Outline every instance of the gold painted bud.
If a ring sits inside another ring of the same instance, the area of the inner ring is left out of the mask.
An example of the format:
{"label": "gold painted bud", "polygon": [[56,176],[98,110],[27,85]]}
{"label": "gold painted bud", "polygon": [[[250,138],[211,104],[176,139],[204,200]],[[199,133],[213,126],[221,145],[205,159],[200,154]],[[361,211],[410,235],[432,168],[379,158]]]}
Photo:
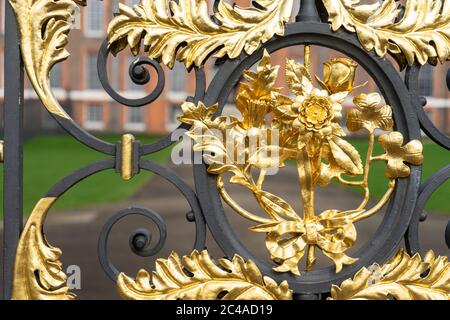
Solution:
{"label": "gold painted bud", "polygon": [[328,61],[324,63],[324,80],[321,84],[330,94],[334,94],[339,92],[350,91],[354,90],[354,83],[356,70],[358,66],[354,61],[348,58],[336,58]]}

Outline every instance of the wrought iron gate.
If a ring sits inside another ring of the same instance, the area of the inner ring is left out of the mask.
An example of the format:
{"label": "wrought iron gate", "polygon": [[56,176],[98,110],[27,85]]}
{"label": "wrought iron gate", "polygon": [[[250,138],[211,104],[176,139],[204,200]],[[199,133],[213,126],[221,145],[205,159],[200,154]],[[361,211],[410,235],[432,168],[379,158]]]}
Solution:
{"label": "wrought iron gate", "polygon": [[[450,295],[450,266],[446,258],[421,251],[418,232],[424,206],[428,199],[450,176],[450,166],[441,169],[426,181],[421,181],[422,150],[421,129],[447,152],[450,147],[450,139],[433,125],[423,110],[426,100],[418,95],[418,78],[422,65],[443,63],[450,58],[450,2],[446,0],[381,1],[370,6],[347,0],[303,0],[295,22],[289,22],[294,0],[257,0],[251,8],[238,7],[221,0],[215,0],[213,16],[208,15],[207,0],[143,0],[132,8],[121,4],[119,14],[110,23],[107,38],[99,51],[98,72],[103,87],[112,98],[129,108],[142,107],[158,99],[164,87],[164,74],[161,64],[171,67],[177,59],[196,74],[196,97],[189,97],[181,107],[180,126],[193,141],[194,151],[203,153],[203,163],[193,165],[196,191],[192,190],[170,170],[143,158],[172,144],[170,135],[156,143],[143,145],[128,133],[115,145],[96,138],[77,125],[58,103],[49,86],[49,73],[54,65],[68,58],[65,48],[72,18],[76,8],[87,4],[82,0],[10,0],[6,7],[4,141],[4,269],[3,282],[5,299],[72,299],[59,258],[62,252],[48,243],[43,233],[46,214],[59,197],[80,181],[103,170],[115,170],[126,181],[143,170],[158,174],[174,185],[189,203],[196,226],[195,251],[181,259],[175,252],[167,259],[158,260],[155,273],[141,271],[135,280],[117,270],[108,259],[106,248],[111,227],[121,218],[130,214],[144,215],[157,224],[161,235],[160,242],[147,254],[156,255],[164,243],[166,228],[159,215],[150,209],[134,208],[121,211],[110,219],[100,235],[98,249],[100,263],[123,297],[131,299],[345,299],[448,299]],[[60,125],[81,143],[110,157],[77,170],[56,184],[37,204],[23,228],[22,190],[23,70],[25,70],[41,102]],[[107,77],[107,57],[128,48],[137,56],[143,47],[148,57],[136,59],[130,67],[130,76],[136,84],[149,82],[149,72],[144,66],[154,68],[158,75],[157,87],[147,97],[137,100],[126,99],[110,87]],[[281,197],[264,190],[264,181],[272,168],[282,169],[286,161],[295,162],[301,187],[302,213],[298,213]],[[314,198],[316,186],[326,187],[333,180],[348,186],[363,189],[365,195],[360,207],[347,211],[333,209],[316,213]],[[249,232],[263,233],[270,258],[265,262],[253,255],[238,238],[224,214],[223,202],[244,218],[256,223]],[[376,234],[352,257],[345,252],[357,241],[357,222],[378,213],[385,205],[387,212]],[[355,88],[355,70],[362,66],[376,82],[387,104],[378,93],[357,94],[342,125],[342,103]],[[275,85],[280,69],[271,62],[271,53],[290,46],[304,47],[304,62],[289,60],[284,69],[289,96]],[[371,163],[385,162],[385,174],[389,181],[385,194],[374,207],[367,207],[370,194],[368,181]],[[348,58],[336,58],[325,62],[324,74],[315,84],[310,68],[311,48],[322,46],[344,53]],[[226,192],[228,176],[231,182],[251,192],[266,215],[261,216],[247,211]],[[369,149],[364,159],[346,138],[346,131],[368,133]],[[228,258],[214,262],[205,249],[206,226]],[[239,84],[235,103],[243,118],[221,116],[223,107],[234,87]],[[206,89],[203,65],[207,59],[220,60],[220,68],[211,84]],[[318,251],[330,259],[331,267],[316,270],[314,264]],[[131,246],[136,253],[141,253],[142,243],[137,236]],[[375,156],[376,133],[380,131],[378,141],[385,153]],[[391,55],[405,72],[404,78],[387,57]],[[394,252],[404,237],[406,249]],[[300,261],[306,261],[306,270],[299,271]],[[450,231],[447,227],[446,238],[449,245]],[[251,139],[256,139],[256,148],[252,148]]]}

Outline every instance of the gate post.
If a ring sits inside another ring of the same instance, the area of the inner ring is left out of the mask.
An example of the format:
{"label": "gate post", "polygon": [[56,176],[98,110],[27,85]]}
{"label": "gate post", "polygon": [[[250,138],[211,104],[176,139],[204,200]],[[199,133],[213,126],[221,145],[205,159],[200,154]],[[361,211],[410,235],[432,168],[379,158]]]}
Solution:
{"label": "gate post", "polygon": [[14,12],[9,2],[5,2],[5,25],[4,86],[5,90],[4,101],[4,186],[3,194],[4,200],[3,213],[4,213],[3,226],[3,299],[10,299],[12,286],[15,255],[23,224],[23,104],[24,78],[23,67],[20,50],[17,24]]}

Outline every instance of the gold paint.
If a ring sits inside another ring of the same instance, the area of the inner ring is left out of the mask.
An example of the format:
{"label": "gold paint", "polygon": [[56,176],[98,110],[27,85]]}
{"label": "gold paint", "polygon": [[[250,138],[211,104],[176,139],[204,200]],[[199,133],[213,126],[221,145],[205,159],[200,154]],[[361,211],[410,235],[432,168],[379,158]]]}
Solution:
{"label": "gold paint", "polygon": [[50,208],[56,200],[56,198],[44,198],[39,201],[28,219],[19,241],[15,260],[12,299],[17,300],[61,300],[74,299],[75,295],[69,292],[69,288],[66,285],[66,276],[62,269],[61,263],[58,259],[62,255],[60,250],[49,245],[43,233],[43,224]]}
{"label": "gold paint", "polygon": [[213,261],[206,250],[200,252],[196,250],[181,259],[176,252],[172,252],[168,259],[157,259],[156,264],[156,270],[150,275],[146,270],[140,270],[135,280],[122,273],[118,276],[117,288],[120,295],[125,299],[138,300],[215,300],[219,299],[228,300],[292,300],[292,294],[287,282],[283,281],[280,285],[270,278],[262,275],[257,266],[251,261],[246,261],[236,254],[232,260],[219,259],[217,264]]}
{"label": "gold paint", "polygon": [[29,79],[41,101],[49,112],[63,118],[70,119],[52,93],[50,86],[49,75],[51,70],[54,65],[67,59],[69,55],[65,48],[68,41],[68,34],[70,29],[74,11],[78,5],[86,5],[86,1],[66,0],[52,1],[54,0],[9,0],[10,3],[14,10],[18,24],[20,39],[20,44],[23,62]]}
{"label": "gold paint", "polygon": [[328,13],[332,29],[336,31],[342,27],[351,32],[357,33],[359,41],[367,51],[375,50],[376,54],[383,58],[388,52],[394,56],[401,66],[411,65],[416,61],[422,65],[428,63],[434,64],[446,62],[450,57],[450,41],[448,35],[450,31],[450,7],[447,0],[412,0],[402,1],[405,7],[404,14],[395,0],[387,0],[370,5],[360,4],[360,1],[336,0],[322,0]]}
{"label": "gold paint", "polygon": [[[291,272],[299,276],[298,263],[305,256],[307,271],[313,268],[318,250],[333,261],[338,273],[344,265],[354,263],[357,259],[347,256],[345,252],[354,245],[357,235],[354,223],[378,213],[389,200],[395,189],[396,179],[409,176],[409,168],[405,163],[420,165],[423,159],[420,141],[411,141],[403,147],[403,137],[396,131],[381,136],[379,141],[387,153],[374,157],[375,132],[378,128],[389,132],[393,127],[392,111],[389,106],[379,106],[381,98],[377,93],[357,95],[354,100],[355,106],[347,115],[347,129],[353,131],[366,130],[369,134],[369,145],[364,165],[358,151],[347,140],[342,125],[342,103],[353,89],[357,65],[351,59],[333,59],[325,63],[324,80],[319,81],[323,89],[315,88],[311,80],[310,71],[306,66],[292,60],[286,62],[286,81],[293,95],[293,99],[281,94],[283,88],[275,87],[280,66],[271,66],[269,53],[265,52],[255,71],[246,71],[237,95],[236,104],[242,116],[241,120],[235,117],[213,117],[218,105],[208,108],[201,102],[197,105],[186,101],[182,106],[183,113],[179,120],[192,126],[187,135],[195,141],[194,151],[202,151],[209,173],[217,175],[217,188],[224,201],[241,216],[256,223],[250,231],[266,233],[266,246],[273,261],[279,265],[273,269],[278,272]],[[297,167],[302,205],[302,217],[281,197],[264,190],[264,182],[269,169],[285,167],[286,160],[294,160]],[[318,186],[327,187],[334,178],[340,183],[364,189],[365,194],[361,204],[353,210],[342,211],[333,208],[320,213],[315,212],[315,191]],[[367,207],[370,198],[369,181],[370,166],[376,161],[386,161],[386,175],[389,179],[387,193],[371,208]],[[263,217],[243,209],[226,191],[224,178],[227,173],[231,174],[230,182],[241,186],[249,190],[267,216]],[[310,61],[311,47],[305,45],[305,62]],[[344,176],[361,177],[350,182]],[[253,146],[250,140],[257,141]]]}
{"label": "gold paint", "polygon": [[121,147],[121,175],[122,179],[127,181],[132,179],[134,175],[133,170],[133,159],[134,147],[135,137],[131,134],[125,134],[122,136]]}
{"label": "gold paint", "polygon": [[[142,0],[140,4],[136,5],[132,8],[120,3],[119,8],[120,14],[110,24],[108,28],[108,35],[111,51],[116,54],[129,45],[134,55],[139,53],[142,40],[144,44],[144,50],[148,53],[150,58],[161,60],[164,64],[172,68],[176,60],[184,62],[188,69],[193,65],[200,67],[211,54],[216,58],[227,56],[232,59],[237,57],[243,52],[251,54],[275,35],[284,35],[284,23],[289,21],[293,5],[293,0],[257,0],[258,7],[243,8],[220,1],[213,19],[209,15],[207,4],[208,0],[181,0],[177,1],[159,0]],[[213,21],[219,21],[220,25]]]}
{"label": "gold paint", "polygon": [[434,251],[429,251],[423,261],[418,253],[411,257],[402,248],[393,259],[381,267],[376,264],[368,268],[364,268],[357,272],[353,278],[345,281],[339,286],[333,285],[330,299],[339,300],[386,300],[392,297],[398,300],[450,300],[450,264],[447,257],[443,256],[435,257]]}

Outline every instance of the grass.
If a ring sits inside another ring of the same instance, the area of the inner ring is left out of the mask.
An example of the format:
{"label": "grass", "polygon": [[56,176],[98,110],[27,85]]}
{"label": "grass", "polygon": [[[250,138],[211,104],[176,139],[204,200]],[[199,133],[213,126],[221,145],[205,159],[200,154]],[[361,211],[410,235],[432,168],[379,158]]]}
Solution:
{"label": "grass", "polygon": [[[432,175],[433,173],[447,165],[450,164],[450,156],[446,150],[440,147],[428,139],[423,141],[424,150],[423,181]],[[446,181],[429,200],[425,209],[430,212],[443,213],[450,214],[450,207],[448,199],[450,192],[450,181]],[[384,175],[384,162],[379,162],[372,165],[369,183],[372,194],[375,198],[379,198],[386,192],[387,181]],[[367,139],[352,139],[351,143],[357,148],[361,155],[362,159],[364,159],[367,151]],[[383,153],[381,148],[377,142],[376,145],[374,154],[379,155]]]}
{"label": "grass", "polygon": [[[56,183],[75,170],[90,163],[109,157],[90,149],[71,137],[64,135],[51,136],[47,135],[31,139],[24,144],[24,213],[29,214],[38,200]],[[117,202],[128,198],[150,179],[151,173],[144,172],[127,182],[123,181],[118,174],[111,169],[92,176],[76,185],[60,198],[54,207],[58,209],[77,209],[90,205]],[[171,147],[144,158],[160,163],[165,163],[170,157]],[[121,139],[119,135],[103,135],[99,137],[113,143]],[[157,137],[141,136],[135,137],[143,143],[149,143],[158,139]],[[0,204],[3,208],[3,197],[0,197]],[[1,178],[3,181],[3,170],[1,170]],[[0,184],[1,191],[4,184]]]}

